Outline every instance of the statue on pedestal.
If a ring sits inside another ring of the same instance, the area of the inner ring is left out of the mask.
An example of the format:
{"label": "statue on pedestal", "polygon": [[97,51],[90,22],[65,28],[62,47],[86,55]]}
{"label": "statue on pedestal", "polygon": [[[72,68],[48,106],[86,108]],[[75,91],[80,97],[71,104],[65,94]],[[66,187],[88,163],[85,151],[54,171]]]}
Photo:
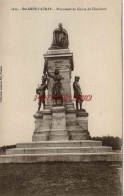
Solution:
{"label": "statue on pedestal", "polygon": [[65,79],[59,74],[59,70],[57,69],[55,69],[54,75],[51,75],[48,71],[48,76],[52,78],[53,78],[54,82],[53,85],[52,94],[52,98],[55,99],[55,102],[57,106],[57,100],[61,100],[61,105],[63,105],[62,89],[62,85],[60,81],[63,79]]}
{"label": "statue on pedestal", "polygon": [[75,80],[73,84],[74,93],[74,97],[76,100],[76,108],[78,111],[78,106],[80,103],[80,110],[82,110],[82,102],[83,102],[81,88],[79,84],[79,81],[80,77],[79,76],[75,76]]}
{"label": "statue on pedestal", "polygon": [[45,92],[46,90],[48,85],[47,85],[46,81],[47,83],[47,77],[43,75],[42,78],[42,85],[41,83],[40,88],[39,86],[36,90],[36,92],[39,96],[38,109],[38,113],[40,110],[42,102],[43,104],[43,108],[45,108],[45,97],[46,99]]}
{"label": "statue on pedestal", "polygon": [[61,22],[59,25],[59,28],[55,29],[53,33],[53,40],[51,46],[50,50],[51,49],[67,49],[69,44],[68,38],[68,34],[66,30],[64,29],[63,28]]}

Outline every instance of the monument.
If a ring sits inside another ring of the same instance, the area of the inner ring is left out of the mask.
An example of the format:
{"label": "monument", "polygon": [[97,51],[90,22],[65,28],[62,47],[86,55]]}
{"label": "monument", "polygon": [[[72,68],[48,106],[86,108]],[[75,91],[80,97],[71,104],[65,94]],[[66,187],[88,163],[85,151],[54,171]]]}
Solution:
{"label": "monument", "polygon": [[79,76],[75,76],[75,80],[73,84],[74,93],[74,97],[76,100],[76,108],[78,111],[78,106],[80,103],[80,110],[82,110],[82,104],[83,100],[82,95],[81,88],[79,84],[79,81],[80,77]]}
{"label": "monument", "polygon": [[[81,90],[80,86],[78,82],[80,78],[75,76],[76,80],[73,85],[74,89],[74,98],[76,98],[76,109],[74,108],[74,104],[72,100],[71,83],[71,74],[74,69],[73,60],[73,55],[68,48],[69,44],[68,36],[67,31],[63,29],[62,24],[59,24],[59,28],[54,30],[53,35],[53,40],[50,49],[44,55],[44,64],[43,77],[48,78],[48,82],[47,86],[49,99],[45,102],[43,111],[39,113],[38,111],[34,116],[35,120],[35,130],[33,134],[32,141],[40,141],[63,140],[84,140],[89,139],[88,124],[88,114],[82,107],[82,103]],[[78,104],[80,104],[80,110],[78,110]]]}
{"label": "monument", "polygon": [[[51,46],[45,54],[43,55],[44,59],[44,67],[42,77],[42,82],[40,86],[36,89],[36,93],[39,97],[38,106],[38,111],[34,114],[35,122],[35,129],[32,138],[32,142],[20,143],[16,144],[16,148],[7,150],[5,155],[0,156],[0,163],[9,163],[13,162],[18,163],[28,163],[37,162],[56,161],[76,162],[83,161],[121,161],[122,159],[121,153],[117,153],[113,152],[111,147],[102,146],[102,142],[90,140],[90,135],[88,129],[88,114],[85,109],[82,108],[83,103],[81,87],[79,83],[80,76],[75,76],[75,81],[73,82],[73,86],[74,94],[71,90],[71,74],[74,70],[73,55],[69,49],[69,40],[67,31],[63,27],[61,23],[60,23],[58,28],[53,31],[53,38]],[[72,101],[73,93],[76,103],[76,109],[73,101]],[[40,108],[43,104],[43,109]],[[46,94],[46,90],[48,91]]]}

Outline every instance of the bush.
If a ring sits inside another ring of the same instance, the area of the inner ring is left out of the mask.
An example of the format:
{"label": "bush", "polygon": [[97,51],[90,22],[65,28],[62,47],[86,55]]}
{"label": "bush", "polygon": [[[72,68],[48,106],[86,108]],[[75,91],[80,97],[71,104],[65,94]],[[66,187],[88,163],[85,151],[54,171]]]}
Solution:
{"label": "bush", "polygon": [[0,147],[0,154],[6,154],[6,149],[16,148],[16,145],[6,145],[8,146],[4,146]]}
{"label": "bush", "polygon": [[93,140],[102,141],[102,145],[104,146],[108,146],[112,147],[113,150],[121,150],[122,143],[122,139],[118,137],[108,136],[104,136],[102,137],[92,137],[89,139]]}

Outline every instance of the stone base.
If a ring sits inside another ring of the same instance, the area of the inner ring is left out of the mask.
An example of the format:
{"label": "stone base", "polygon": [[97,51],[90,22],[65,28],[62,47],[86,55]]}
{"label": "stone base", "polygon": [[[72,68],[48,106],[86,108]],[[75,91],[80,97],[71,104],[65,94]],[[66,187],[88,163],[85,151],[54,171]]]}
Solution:
{"label": "stone base", "polygon": [[48,147],[100,147],[102,146],[102,142],[101,141],[85,140],[78,140],[80,141],[75,140],[63,141],[65,140],[61,141],[47,141],[37,142],[21,143],[16,144],[16,147],[19,148],[38,148],[43,147],[41,148]]}
{"label": "stone base", "polygon": [[[32,137],[32,141],[46,141],[65,140],[83,140],[90,139],[90,135],[88,131],[88,113],[84,110],[85,109],[77,111],[72,107],[58,106],[54,106],[50,109],[45,109],[41,112],[38,113],[38,112],[34,115],[35,121],[35,130]],[[73,104],[69,105],[72,106],[72,105]]]}
{"label": "stone base", "polygon": [[48,132],[47,134],[43,134],[39,133],[38,135],[38,133],[34,133],[33,137],[32,135],[32,140],[33,142],[40,141],[48,141],[49,139]]}
{"label": "stone base", "polygon": [[68,109],[66,115],[66,123],[69,136],[69,140],[85,140],[90,139],[90,135],[88,131],[88,114],[84,109],[82,110],[78,110],[78,111],[74,109]]}
{"label": "stone base", "polygon": [[26,143],[22,143],[16,144],[17,148],[11,149],[6,150],[6,155],[1,155],[0,158],[0,163],[25,163],[44,162],[52,162],[56,161],[61,162],[80,162],[101,161],[122,161],[122,153],[118,153],[112,152],[112,148],[103,146],[101,141],[83,140],[76,141],[72,140],[73,141],[46,141],[38,142]]}
{"label": "stone base", "polygon": [[51,112],[52,112],[52,116],[51,127],[49,137],[49,141],[67,140],[69,140],[69,136],[66,128],[66,118],[65,111],[66,113],[65,107],[61,106],[56,106],[58,107],[52,107]]}
{"label": "stone base", "polygon": [[10,149],[6,150],[6,154],[8,155],[15,154],[38,154],[55,153],[97,153],[112,152],[112,148],[110,147],[103,146],[105,147],[100,146],[102,147],[51,147],[35,148],[18,148]]}
{"label": "stone base", "polygon": [[0,163],[27,163],[44,162],[84,162],[101,161],[122,161],[122,154],[118,153],[98,153],[100,154],[94,153],[95,154],[87,153],[68,153],[60,153],[58,154],[33,154],[23,155],[4,155],[0,156]]}
{"label": "stone base", "polygon": [[69,137],[67,133],[65,133],[57,134],[56,132],[51,134],[50,133],[49,140],[50,141],[58,141],[69,140]]}
{"label": "stone base", "polygon": [[36,112],[35,116],[34,114],[35,122],[35,130],[32,137],[32,141],[47,141],[49,140],[49,136],[51,121],[51,110],[46,109],[41,112]]}
{"label": "stone base", "polygon": [[89,136],[89,132],[88,131],[84,131],[82,130],[80,131],[69,131],[69,139],[72,140],[87,140]]}

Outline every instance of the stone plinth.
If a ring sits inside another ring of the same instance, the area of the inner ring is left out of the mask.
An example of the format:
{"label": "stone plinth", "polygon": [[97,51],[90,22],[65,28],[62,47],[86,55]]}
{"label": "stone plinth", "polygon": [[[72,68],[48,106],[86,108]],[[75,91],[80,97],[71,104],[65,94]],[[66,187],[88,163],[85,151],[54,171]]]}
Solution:
{"label": "stone plinth", "polygon": [[108,147],[104,146],[106,147],[100,146],[102,147],[98,146],[100,147],[53,147],[31,148],[18,148],[10,149],[6,150],[6,154],[8,155],[13,154],[38,154],[55,153],[97,153],[112,152],[112,147]]}
{"label": "stone plinth", "polygon": [[66,129],[66,122],[65,107],[61,106],[60,107],[56,106],[58,107],[53,107],[51,111],[52,111],[52,115],[51,128],[49,138],[50,142],[52,140],[68,140],[69,138],[68,133]]}
{"label": "stone plinth", "polygon": [[48,110],[46,109],[41,112],[43,113],[39,112],[41,113],[37,113],[34,115],[35,121],[35,130],[32,137],[32,141],[45,141],[49,140],[50,125],[51,123],[51,110]]}
{"label": "stone plinth", "polygon": [[86,140],[73,141],[67,140],[69,141],[48,141],[24,143],[20,143],[16,145],[16,148],[7,150],[5,155],[1,155],[0,158],[0,163],[23,163],[44,162],[52,162],[56,161],[67,162],[76,162],[97,161],[122,161],[122,152],[118,153],[112,152],[112,148],[110,147],[102,146],[102,142],[100,141]]}
{"label": "stone plinth", "polygon": [[40,148],[51,147],[49,148],[56,147],[71,147],[69,148],[74,147],[100,147],[102,146],[102,142],[101,141],[87,140],[70,140],[66,141],[62,140],[64,141],[48,141],[34,142],[18,143],[17,143],[16,147],[19,148]]}
{"label": "stone plinth", "polygon": [[45,162],[85,162],[102,161],[121,161],[123,160],[122,155],[122,153],[108,152],[104,153],[58,153],[40,154],[30,154],[6,155],[1,155],[0,158],[0,164],[3,163],[28,163]]}
{"label": "stone plinth", "polygon": [[[66,115],[66,122],[67,128],[69,135],[69,139],[72,140],[84,140],[89,139],[88,125],[85,123],[88,123],[88,119],[87,122],[81,121],[84,119],[78,119],[79,115],[78,117],[78,113],[81,113],[81,111],[78,111],[74,109],[68,109]],[[85,125],[87,125],[87,129],[86,127]],[[82,115],[81,118],[83,118]]]}
{"label": "stone plinth", "polygon": [[78,110],[76,114],[76,116],[77,124],[82,127],[84,135],[85,135],[85,140],[86,138],[89,139],[90,137],[90,135],[88,131],[88,114],[85,109],[81,109],[83,110]]}
{"label": "stone plinth", "polygon": [[44,141],[63,140],[85,140],[89,139],[88,124],[88,113],[84,110],[78,111],[74,109],[63,107],[65,106],[55,106],[57,107],[53,107],[50,109],[46,109],[39,113],[38,112],[34,115],[35,121],[35,130],[33,134],[32,141]]}
{"label": "stone plinth", "polygon": [[65,162],[80,162],[101,161],[122,161],[122,152],[118,153],[113,152],[111,147],[103,146],[101,141],[85,140],[65,140],[61,141],[47,141],[24,143],[18,143],[14,149],[10,149],[6,150],[6,155],[1,155],[0,158],[0,163],[24,163],[43,162],[52,162],[56,161]]}

